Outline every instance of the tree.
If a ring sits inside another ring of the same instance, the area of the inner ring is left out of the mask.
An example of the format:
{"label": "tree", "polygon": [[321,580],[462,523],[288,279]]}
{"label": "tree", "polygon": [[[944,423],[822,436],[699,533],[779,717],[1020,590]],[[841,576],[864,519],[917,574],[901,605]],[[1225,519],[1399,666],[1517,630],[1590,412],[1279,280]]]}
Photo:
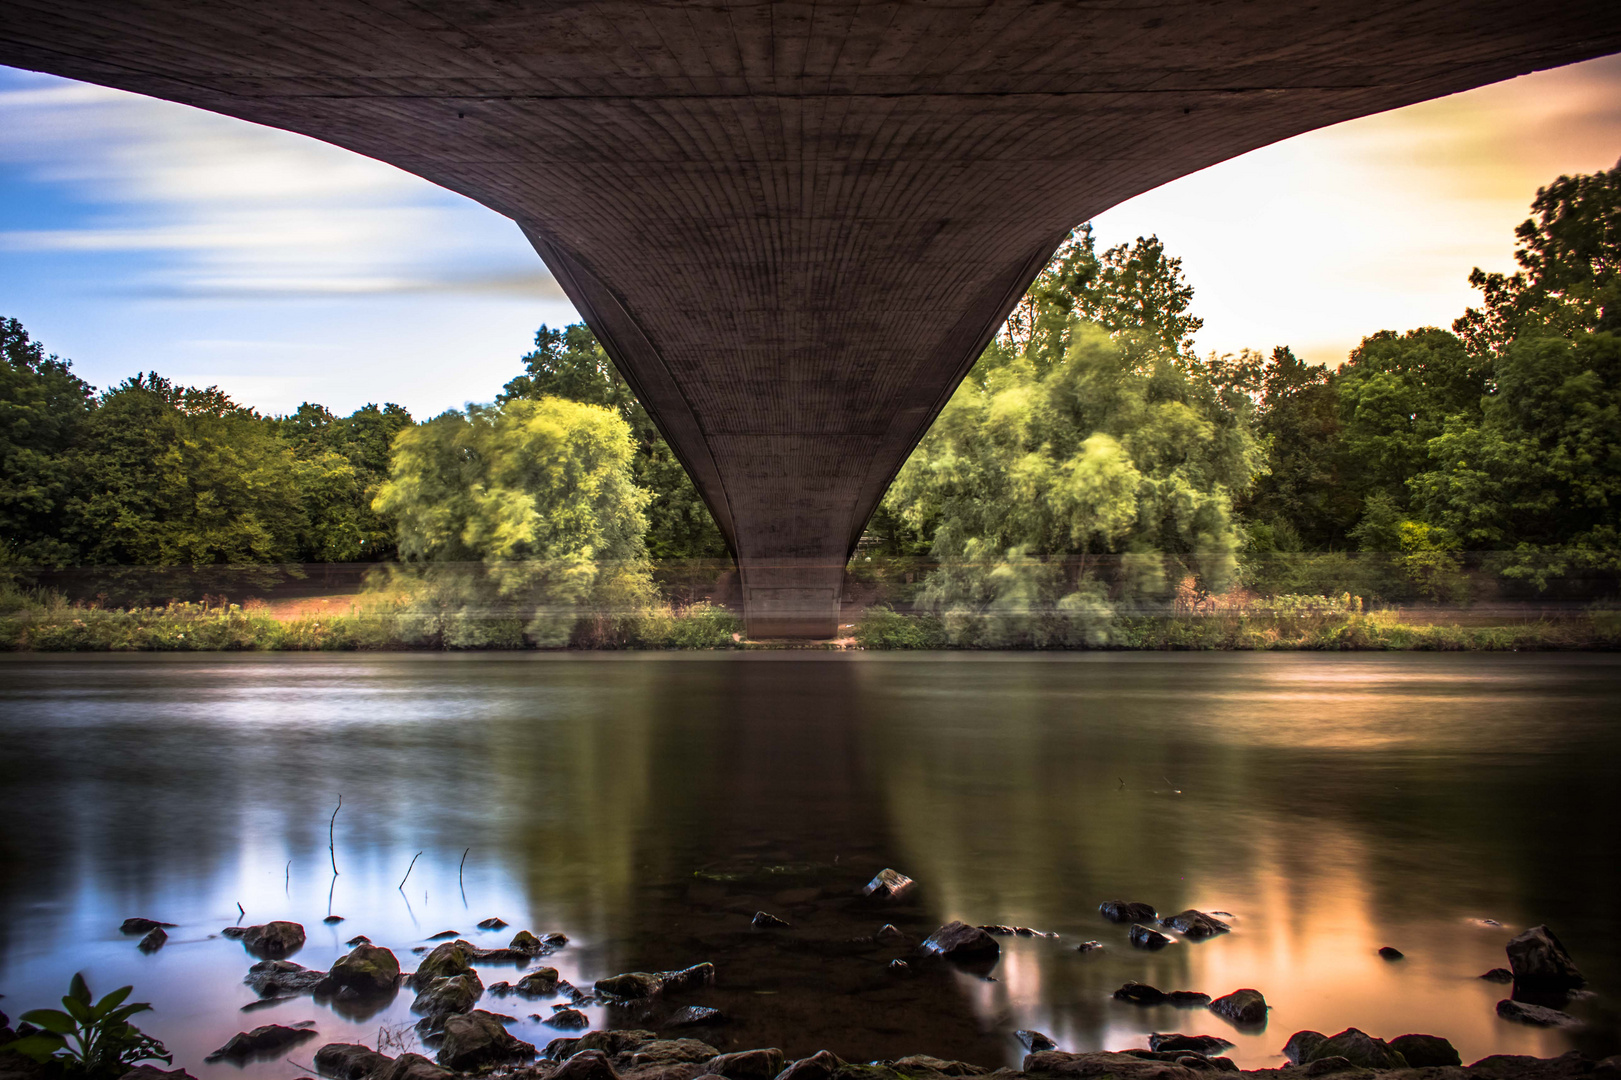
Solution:
{"label": "tree", "polygon": [[648,494],[635,486],[630,468],[636,450],[627,424],[608,408],[545,396],[445,414],[397,436],[390,478],[378,494],[374,508],[396,520],[401,556],[423,566],[423,572],[395,577],[394,586],[409,594],[408,611],[423,621],[423,634],[453,645],[518,644],[523,639],[546,645],[566,644],[577,620],[588,611],[614,615],[642,609],[652,596],[644,538]]}
{"label": "tree", "polygon": [[1531,207],[1533,215],[1516,228],[1516,261],[1522,269],[1511,275],[1473,270],[1469,283],[1482,291],[1482,308],[1469,308],[1453,326],[1473,354],[1487,356],[1499,354],[1518,338],[1530,336],[1570,337],[1585,331],[1621,332],[1621,165],[1597,174],[1559,177],[1553,184],[1539,189]]}
{"label": "tree", "polygon": [[305,519],[298,543],[298,560],[316,562],[376,561],[393,556],[396,546],[392,523],[371,507],[387,477],[392,439],[413,424],[409,412],[392,402],[381,409],[370,403],[347,417],[338,417],[324,407],[305,402],[294,413],[268,421],[277,435],[291,446],[296,456],[298,483]]}
{"label": "tree", "polygon": [[1300,361],[1287,347],[1277,347],[1262,367],[1255,428],[1266,444],[1266,467],[1239,506],[1251,523],[1252,543],[1261,542],[1270,549],[1285,551],[1325,547],[1342,541],[1361,509],[1360,500],[1346,497],[1341,478],[1346,464],[1338,450],[1343,427],[1334,375],[1323,366]]}
{"label": "tree", "polygon": [[68,462],[78,478],[78,493],[70,503],[68,533],[78,542],[84,563],[101,565],[184,566],[282,562],[294,557],[303,520],[293,453],[252,410],[237,405],[216,388],[184,388],[152,373],[134,377],[101,395]]}
{"label": "tree", "polygon": [[583,322],[556,331],[544,325],[537,331],[534,349],[523,358],[525,373],[508,382],[496,401],[537,400],[548,395],[614,409],[630,427],[637,447],[633,470],[636,484],[652,493],[653,499],[647,509],[648,526],[646,541],[649,552],[656,559],[725,558],[726,544],[689,475],[591,331]]}
{"label": "tree", "polygon": [[77,552],[65,538],[67,507],[75,488],[75,475],[67,456],[91,411],[92,388],[71,373],[71,362],[46,354],[16,319],[0,318],[0,556],[29,564],[56,566],[72,562]]}

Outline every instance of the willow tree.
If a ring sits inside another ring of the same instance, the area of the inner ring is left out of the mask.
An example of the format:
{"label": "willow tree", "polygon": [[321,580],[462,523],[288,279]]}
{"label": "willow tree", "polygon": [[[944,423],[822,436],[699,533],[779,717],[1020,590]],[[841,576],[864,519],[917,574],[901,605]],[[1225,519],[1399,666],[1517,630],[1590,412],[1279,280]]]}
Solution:
{"label": "willow tree", "polygon": [[631,470],[634,447],[628,425],[610,409],[550,396],[448,413],[400,434],[395,440],[390,475],[373,505],[396,522],[403,565],[387,582],[400,599],[408,636],[456,647],[564,645],[579,634],[645,608],[653,592],[645,545],[647,493],[634,485]]}

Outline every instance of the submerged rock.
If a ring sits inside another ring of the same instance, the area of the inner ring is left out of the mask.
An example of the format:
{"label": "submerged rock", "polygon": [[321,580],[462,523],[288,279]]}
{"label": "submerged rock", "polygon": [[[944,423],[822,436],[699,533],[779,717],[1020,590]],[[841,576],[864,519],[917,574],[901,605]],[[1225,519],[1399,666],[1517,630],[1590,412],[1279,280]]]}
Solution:
{"label": "submerged rock", "polygon": [[1499,1000],[1496,1006],[1497,1015],[1503,1019],[1538,1027],[1572,1027],[1579,1026],[1580,1022],[1574,1017],[1560,1010],[1510,999]]}
{"label": "submerged rock", "polygon": [[1211,1001],[1211,996],[1202,992],[1178,990],[1166,993],[1166,1002],[1171,1005],[1184,1008],[1195,1007],[1207,1007]]}
{"label": "submerged rock", "polygon": [[120,927],[120,932],[126,935],[145,934],[158,929],[174,928],[176,924],[139,917],[133,917],[124,920]]}
{"label": "submerged rock", "polygon": [[887,966],[888,970],[896,974],[907,974],[911,970],[910,965],[905,961],[897,958],[891,960]]}
{"label": "submerged rock", "polygon": [[223,937],[234,940],[240,940],[247,933],[248,927],[234,926],[223,928],[220,933]]}
{"label": "submerged rock", "polygon": [[721,1010],[712,1007],[689,1005],[679,1009],[664,1021],[663,1027],[676,1028],[723,1023],[728,1019]]}
{"label": "submerged rock", "polygon": [[789,923],[785,920],[762,910],[755,913],[751,921],[753,927],[759,929],[784,928],[789,927]]}
{"label": "submerged rock", "polygon": [[527,930],[521,930],[513,937],[508,947],[513,950],[530,953],[532,955],[541,953],[543,947],[542,942],[534,934]]}
{"label": "submerged rock", "polygon": [[594,986],[599,993],[621,1000],[639,1000],[657,996],[667,991],[679,990],[712,983],[714,978],[714,966],[707,961],[684,969],[662,972],[633,972],[616,975],[596,982]]}
{"label": "submerged rock", "polygon": [[1404,959],[1404,954],[1395,948],[1388,946],[1384,946],[1377,950],[1379,956],[1388,961],[1394,961]]}
{"label": "submerged rock", "polygon": [[477,925],[477,929],[488,930],[498,930],[506,928],[509,924],[503,920],[497,917],[492,917],[480,921]]}
{"label": "submerged rock", "polygon": [[1128,939],[1133,946],[1144,949],[1155,950],[1163,948],[1172,943],[1172,939],[1156,930],[1138,923],[1134,923],[1129,930]]}
{"label": "submerged rock", "polygon": [[305,930],[301,924],[287,921],[274,921],[269,923],[247,927],[239,937],[243,945],[251,954],[271,959],[283,958],[297,951],[305,942]]}
{"label": "submerged rock", "polygon": [[964,961],[994,959],[1000,956],[1000,947],[994,938],[981,929],[958,921],[954,921],[939,928],[921,944],[919,951],[951,960]]}
{"label": "submerged rock", "polygon": [[327,976],[326,972],[308,969],[292,961],[280,960],[263,960],[252,965],[243,981],[262,997],[290,994],[298,994],[313,991]]}
{"label": "submerged rock", "polygon": [[325,925],[335,925],[345,921],[345,917],[337,915],[328,915],[322,920]]}
{"label": "submerged rock", "polygon": [[903,941],[908,940],[908,936],[892,924],[885,924],[874,935],[876,940],[892,940]]}
{"label": "submerged rock", "polygon": [[1207,1057],[1233,1046],[1232,1042],[1215,1036],[1205,1035],[1190,1035],[1179,1033],[1150,1033],[1149,1038],[1150,1048],[1158,1052],[1167,1052],[1190,1051]]}
{"label": "submerged rock", "polygon": [[1461,1058],[1458,1052],[1446,1038],[1425,1034],[1405,1034],[1389,1041],[1390,1048],[1402,1056],[1410,1068],[1461,1066]]}
{"label": "submerged rock", "polygon": [[1114,999],[1140,1005],[1157,1005],[1165,1002],[1167,995],[1162,991],[1151,985],[1128,981],[1115,991],[1112,995]]}
{"label": "submerged rock", "polygon": [[149,954],[157,952],[166,943],[168,936],[162,927],[153,927],[138,943],[138,949],[144,953]]}
{"label": "submerged rock", "polygon": [[1230,925],[1206,913],[1193,909],[1189,909],[1175,915],[1159,920],[1161,925],[1175,930],[1194,940],[1201,940],[1231,931]]}
{"label": "submerged rock", "polygon": [[517,1039],[506,1030],[499,1016],[480,1010],[446,1017],[443,1023],[443,1041],[436,1056],[440,1064],[449,1069],[463,1072],[491,1066],[533,1059],[536,1055],[535,1046]]}
{"label": "submerged rock", "polygon": [[1139,902],[1129,902],[1121,900],[1111,900],[1101,903],[1098,910],[1107,920],[1118,923],[1139,922],[1148,922],[1158,920],[1157,911],[1152,905]]}
{"label": "submerged rock", "polygon": [[863,888],[863,895],[871,897],[888,898],[899,896],[914,885],[914,880],[890,868],[884,868]]}
{"label": "submerged rock", "polygon": [[1494,968],[1480,975],[1479,979],[1490,982],[1505,984],[1513,982],[1514,978],[1512,971],[1506,968]]}
{"label": "submerged rock", "polygon": [[783,1051],[773,1048],[763,1048],[719,1055],[703,1063],[699,1070],[699,1075],[721,1075],[733,1080],[772,1080],[783,1070],[785,1063]]}
{"label": "submerged rock", "polygon": [[1267,1020],[1267,1005],[1261,991],[1245,987],[1214,1000],[1207,1006],[1211,1012],[1240,1027],[1263,1027]]}
{"label": "submerged rock", "polygon": [[206,1061],[225,1059],[244,1061],[258,1056],[275,1054],[315,1037],[317,1033],[313,1027],[313,1020],[291,1027],[280,1025],[266,1025],[233,1036],[226,1044],[207,1056]]}
{"label": "submerged rock", "polygon": [[1506,948],[1515,981],[1533,985],[1568,987],[1582,985],[1585,980],[1568,953],[1546,925],[1531,928],[1512,939]]}
{"label": "submerged rock", "polygon": [[1021,1029],[1014,1033],[1019,1042],[1031,1052],[1039,1052],[1056,1049],[1057,1045],[1053,1039],[1040,1031]]}
{"label": "submerged rock", "polygon": [[460,932],[455,930],[445,930],[429,936],[423,940],[432,941],[454,940],[461,936]]}

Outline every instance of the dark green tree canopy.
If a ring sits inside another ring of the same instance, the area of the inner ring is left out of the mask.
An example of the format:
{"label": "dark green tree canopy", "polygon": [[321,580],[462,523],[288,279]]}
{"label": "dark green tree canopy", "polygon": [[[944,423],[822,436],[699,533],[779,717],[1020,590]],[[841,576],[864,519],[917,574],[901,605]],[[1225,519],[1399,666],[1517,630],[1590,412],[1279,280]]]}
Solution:
{"label": "dark green tree canopy", "polygon": [[73,561],[73,547],[64,537],[67,527],[67,506],[75,487],[75,477],[65,458],[91,412],[93,388],[71,373],[71,362],[47,354],[15,318],[0,319],[0,562],[11,560],[37,565],[60,565]]}

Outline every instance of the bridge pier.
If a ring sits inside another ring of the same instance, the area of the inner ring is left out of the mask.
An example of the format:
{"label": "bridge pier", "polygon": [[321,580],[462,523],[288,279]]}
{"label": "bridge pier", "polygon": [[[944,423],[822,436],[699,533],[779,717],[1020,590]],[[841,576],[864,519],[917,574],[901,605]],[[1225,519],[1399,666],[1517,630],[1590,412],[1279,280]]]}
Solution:
{"label": "bridge pier", "polygon": [[845,563],[843,559],[744,559],[739,559],[746,631],[750,638],[793,638],[824,639],[837,637]]}

